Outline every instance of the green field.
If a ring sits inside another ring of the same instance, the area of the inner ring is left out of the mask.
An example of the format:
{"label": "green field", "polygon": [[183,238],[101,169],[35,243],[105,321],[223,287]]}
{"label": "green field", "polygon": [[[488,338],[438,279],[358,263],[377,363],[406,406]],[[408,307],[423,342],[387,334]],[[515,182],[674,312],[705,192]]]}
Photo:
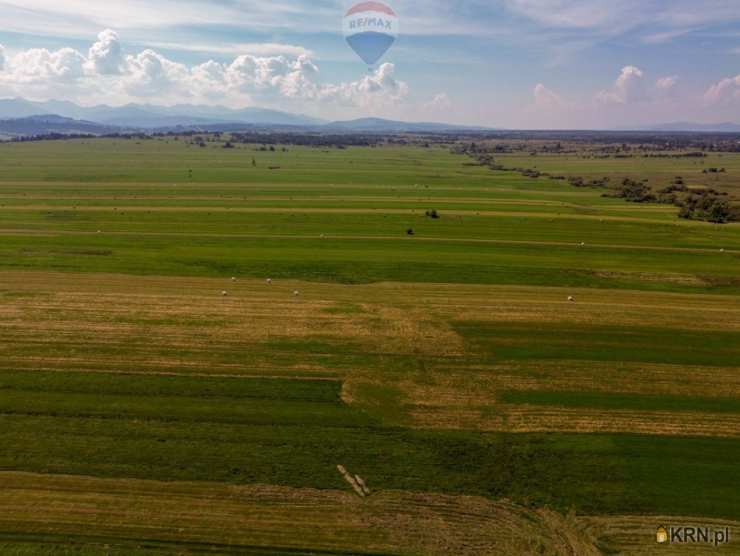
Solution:
{"label": "green field", "polygon": [[[393,146],[329,149],[288,146],[269,152],[250,145],[198,148],[173,138],[143,140],[110,139],[0,144],[0,490],[0,554],[51,554],[653,554],[655,527],[668,523],[725,524],[736,532],[733,544],[706,553],[737,554],[740,531],[740,227],[678,220],[676,207],[625,202],[557,181],[488,170],[444,147]],[[703,175],[684,160],[645,159],[626,169],[623,160],[583,160],[536,156],[546,171],[597,173],[651,178],[685,174],[699,186]],[[365,478],[373,494],[359,499],[336,469],[338,464]],[[724,154],[721,166],[740,169],[740,155]]]}

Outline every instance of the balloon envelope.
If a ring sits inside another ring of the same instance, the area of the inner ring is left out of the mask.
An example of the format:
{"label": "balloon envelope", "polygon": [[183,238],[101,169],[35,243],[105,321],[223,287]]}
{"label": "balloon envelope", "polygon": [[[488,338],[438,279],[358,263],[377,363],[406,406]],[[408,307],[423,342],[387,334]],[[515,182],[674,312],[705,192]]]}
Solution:
{"label": "balloon envelope", "polygon": [[373,65],[385,54],[395,41],[398,35],[398,18],[394,11],[387,5],[381,2],[373,1],[356,3],[345,15],[343,26],[344,35],[349,45],[363,60],[367,65]]}

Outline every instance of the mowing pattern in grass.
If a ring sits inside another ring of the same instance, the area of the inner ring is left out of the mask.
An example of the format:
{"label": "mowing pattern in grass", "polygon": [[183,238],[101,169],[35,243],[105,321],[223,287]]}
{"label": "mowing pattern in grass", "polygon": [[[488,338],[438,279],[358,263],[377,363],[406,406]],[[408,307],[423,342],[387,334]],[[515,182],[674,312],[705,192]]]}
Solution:
{"label": "mowing pattern in grass", "polygon": [[[389,147],[337,150],[294,148],[265,153],[252,146],[198,149],[179,141],[87,140],[0,146],[0,444],[0,469],[10,474],[0,499],[0,552],[89,554],[113,540],[112,553],[185,552],[387,554],[592,553],[593,544],[553,547],[578,520],[544,513],[543,506],[592,515],[605,550],[637,513],[740,519],[740,442],[740,227],[678,221],[673,207],[629,204],[556,181],[490,171],[442,148]],[[119,511],[126,504],[147,508],[158,496],[110,499],[110,482],[121,480],[191,481],[174,489],[149,485],[163,500],[147,516]],[[498,546],[473,522],[538,525],[533,534],[550,540],[540,545]],[[366,478],[378,498],[353,500],[335,466],[339,463]],[[640,171],[660,176],[698,170],[693,160],[641,162]],[[601,160],[589,169],[614,175],[624,171],[621,161]],[[488,505],[504,497],[520,505],[494,508]],[[217,507],[207,523],[197,509]],[[733,155],[720,164],[732,170],[740,158]],[[213,525],[231,517],[239,527]],[[194,497],[177,489],[203,489]],[[39,475],[59,483],[39,485]]]}
{"label": "mowing pattern in grass", "polygon": [[591,324],[536,327],[532,323],[496,322],[468,322],[457,324],[456,329],[494,359],[512,360],[533,359],[551,360],[628,361],[651,363],[666,363],[683,365],[732,366],[740,363],[740,331],[705,331],[633,326],[628,327]]}
{"label": "mowing pattern in grass", "polygon": [[[98,373],[5,373],[0,418],[2,443],[14,449],[0,455],[0,468],[48,473],[279,485],[297,487],[342,488],[342,481],[334,466],[341,462],[372,481],[375,488],[464,494],[513,499],[536,508],[546,504],[563,510],[573,507],[584,513],[690,513],[690,508],[704,515],[739,518],[740,498],[719,492],[740,493],[740,485],[730,472],[740,452],[737,442],[725,440],[650,439],[636,436],[516,435],[418,431],[380,426],[377,420],[340,402],[338,383],[328,381],[239,379],[239,386],[229,389],[232,379],[181,377],[139,377]],[[680,495],[658,495],[674,481],[680,486]],[[714,479],[726,473],[728,478],[719,486]],[[659,467],[664,479],[654,479]]]}
{"label": "mowing pattern in grass", "polygon": [[710,398],[666,396],[650,396],[630,394],[587,392],[527,391],[511,391],[502,393],[499,398],[502,402],[512,404],[527,404],[576,408],[616,409],[680,412],[735,413],[740,413],[740,401],[736,398]]}
{"label": "mowing pattern in grass", "polygon": [[[0,265],[6,268],[54,269],[67,271],[206,276],[261,276],[352,283],[383,281],[518,284],[547,286],[628,288],[725,293],[740,293],[740,258],[740,226],[717,227],[677,221],[672,207],[632,206],[590,190],[576,191],[566,184],[492,172],[441,149],[391,148],[330,151],[293,147],[287,152],[255,152],[251,149],[197,151],[180,142],[139,145],[131,142],[106,140],[28,145],[3,145],[0,152],[0,231],[4,234],[0,252]],[[439,220],[424,217],[429,208],[439,211]],[[252,168],[252,156],[260,163]]]}

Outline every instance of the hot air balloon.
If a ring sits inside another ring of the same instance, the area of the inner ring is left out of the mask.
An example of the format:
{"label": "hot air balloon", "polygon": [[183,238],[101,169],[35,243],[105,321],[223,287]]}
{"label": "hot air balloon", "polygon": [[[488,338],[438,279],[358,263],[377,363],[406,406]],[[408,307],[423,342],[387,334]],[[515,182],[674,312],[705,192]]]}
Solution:
{"label": "hot air balloon", "polygon": [[369,67],[377,63],[393,44],[398,36],[398,18],[392,8],[382,2],[374,1],[366,1],[354,5],[345,15],[343,25],[344,36],[350,46]]}

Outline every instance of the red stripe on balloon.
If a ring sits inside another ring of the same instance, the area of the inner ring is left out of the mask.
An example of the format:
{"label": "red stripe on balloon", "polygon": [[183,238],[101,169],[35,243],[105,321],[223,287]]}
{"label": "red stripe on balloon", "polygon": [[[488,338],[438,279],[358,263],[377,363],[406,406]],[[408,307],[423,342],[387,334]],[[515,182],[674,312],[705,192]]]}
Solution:
{"label": "red stripe on balloon", "polygon": [[358,4],[353,7],[347,12],[346,16],[350,16],[356,14],[356,13],[372,11],[382,12],[392,16],[396,15],[394,11],[388,6],[380,2],[369,1]]}

